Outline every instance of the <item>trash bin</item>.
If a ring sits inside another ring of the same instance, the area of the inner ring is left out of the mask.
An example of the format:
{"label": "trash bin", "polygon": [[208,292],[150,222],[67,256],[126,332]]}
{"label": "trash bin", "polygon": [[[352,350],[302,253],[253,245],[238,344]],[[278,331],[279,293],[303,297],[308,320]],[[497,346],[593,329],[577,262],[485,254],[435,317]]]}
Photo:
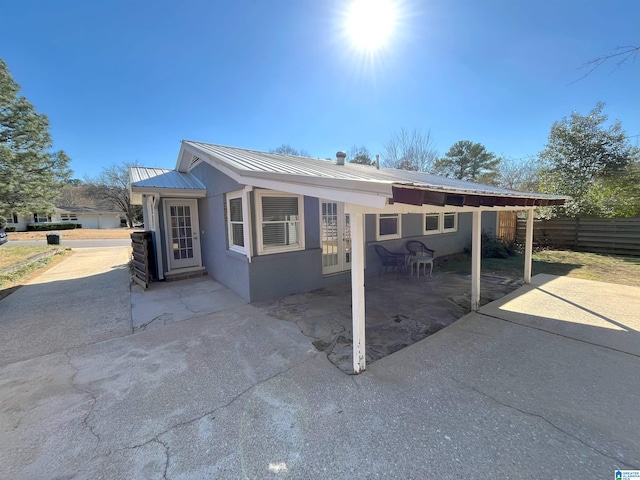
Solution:
{"label": "trash bin", "polygon": [[58,233],[47,233],[46,236],[48,245],[59,245],[60,243],[60,239],[61,235]]}

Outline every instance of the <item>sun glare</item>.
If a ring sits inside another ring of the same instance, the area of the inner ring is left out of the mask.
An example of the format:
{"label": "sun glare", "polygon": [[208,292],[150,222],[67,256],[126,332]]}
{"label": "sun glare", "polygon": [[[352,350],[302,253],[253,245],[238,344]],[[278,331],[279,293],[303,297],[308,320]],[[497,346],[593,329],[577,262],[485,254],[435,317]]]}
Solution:
{"label": "sun glare", "polygon": [[398,15],[397,8],[393,0],[354,0],[347,12],[345,28],[355,48],[372,52],[377,50],[385,46],[394,32]]}

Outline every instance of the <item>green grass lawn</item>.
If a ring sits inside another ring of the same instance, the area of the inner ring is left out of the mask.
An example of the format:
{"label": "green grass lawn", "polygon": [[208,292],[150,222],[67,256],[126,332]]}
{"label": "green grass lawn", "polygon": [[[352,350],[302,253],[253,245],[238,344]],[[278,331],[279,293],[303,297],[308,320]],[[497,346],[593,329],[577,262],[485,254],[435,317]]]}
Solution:
{"label": "green grass lawn", "polygon": [[[532,263],[532,275],[543,273],[613,283],[635,286],[640,286],[640,257],[607,255],[591,253],[554,250],[545,250],[533,254]],[[482,273],[491,273],[513,278],[522,278],[524,267],[524,255],[520,254],[504,259],[482,258]],[[471,258],[469,254],[462,253],[442,257],[436,261],[437,268],[441,271],[457,271],[470,273],[471,263]]]}
{"label": "green grass lawn", "polygon": [[0,299],[10,292],[10,288],[14,287],[26,278],[55,261],[60,257],[68,253],[66,249],[62,249],[58,246],[9,246],[5,245],[0,248],[0,270],[26,261],[30,258],[38,254],[51,250],[56,250],[56,254],[36,260],[8,273],[0,274]]}
{"label": "green grass lawn", "polygon": [[0,247],[0,270],[23,261],[33,256],[48,250],[59,248],[58,246],[11,246],[10,243]]}

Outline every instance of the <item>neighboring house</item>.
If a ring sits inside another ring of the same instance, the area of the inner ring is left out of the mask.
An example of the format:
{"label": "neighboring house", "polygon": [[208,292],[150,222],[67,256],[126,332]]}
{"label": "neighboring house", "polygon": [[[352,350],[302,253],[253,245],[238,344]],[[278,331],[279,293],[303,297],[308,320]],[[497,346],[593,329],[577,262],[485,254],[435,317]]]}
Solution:
{"label": "neighboring house", "polygon": [[[130,170],[132,204],[142,204],[145,228],[154,232],[156,267],[160,279],[176,279],[206,273],[250,302],[287,294],[308,291],[351,279],[354,315],[354,371],[364,370],[364,275],[378,275],[379,259],[372,245],[381,244],[391,251],[404,252],[407,239],[421,240],[439,256],[461,251],[471,244],[478,245],[482,229],[496,233],[497,212],[527,210],[532,224],[534,206],[562,204],[565,197],[523,193],[417,172],[346,163],[343,155],[332,161],[261,152],[183,140],[175,170],[135,167]],[[479,254],[473,257],[472,305],[477,308],[479,297]]]}
{"label": "neighboring house", "polygon": [[14,227],[16,231],[26,231],[29,224],[48,223],[74,223],[79,224],[84,228],[100,229],[109,228],[120,228],[120,223],[121,213],[114,211],[107,211],[100,209],[89,207],[73,207],[61,206],[54,208],[54,213],[50,214],[39,213],[35,213],[31,215],[10,215],[7,219],[7,227]]}

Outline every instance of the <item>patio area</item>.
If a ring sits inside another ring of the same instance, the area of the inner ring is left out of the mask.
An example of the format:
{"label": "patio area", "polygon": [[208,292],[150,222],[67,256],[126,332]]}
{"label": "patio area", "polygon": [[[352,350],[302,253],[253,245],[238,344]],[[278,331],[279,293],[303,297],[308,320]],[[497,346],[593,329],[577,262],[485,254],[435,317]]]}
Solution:
{"label": "patio area", "polygon": [[[406,274],[389,273],[366,279],[366,358],[368,366],[375,361],[427,337],[456,321],[471,311],[470,304],[471,278],[468,274],[434,272],[433,277],[417,277]],[[352,339],[351,283],[345,283],[307,293],[284,296],[252,304],[263,312],[276,318],[296,323],[303,334],[313,339],[314,346],[327,354],[329,360],[342,371],[353,375]],[[481,305],[494,301],[513,291],[524,284],[523,280],[487,275],[481,275]]]}

